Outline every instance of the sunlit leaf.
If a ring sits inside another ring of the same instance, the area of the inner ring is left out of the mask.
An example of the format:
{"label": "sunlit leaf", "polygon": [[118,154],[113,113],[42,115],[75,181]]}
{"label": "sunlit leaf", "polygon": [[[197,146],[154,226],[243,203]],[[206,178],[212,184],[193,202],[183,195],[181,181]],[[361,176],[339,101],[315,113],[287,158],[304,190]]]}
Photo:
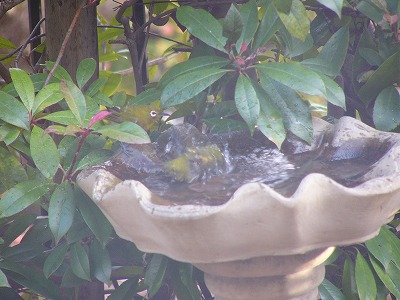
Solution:
{"label": "sunlit leaf", "polygon": [[4,148],[0,147],[0,194],[4,193],[7,190],[13,187],[17,183],[22,181],[27,180],[27,175],[25,170],[18,158]]}
{"label": "sunlit leaf", "polygon": [[80,160],[79,161],[75,169],[75,171],[81,170],[97,164],[99,164],[105,161],[109,158],[110,158],[111,152],[107,150],[101,149],[99,149],[92,152],[91,152],[85,156]]}
{"label": "sunlit leaf", "polygon": [[344,264],[342,280],[342,286],[343,292],[347,300],[358,300],[358,294],[355,276],[355,266],[351,258],[347,256]]}
{"label": "sunlit leaf", "polygon": [[[53,75],[56,78],[60,80],[70,82],[72,83],[73,81],[70,75],[69,74],[62,66],[58,65]],[[50,71],[54,67],[55,63],[51,61],[46,61],[46,68]],[[47,79],[47,74],[46,77]]]}
{"label": "sunlit leaf", "polygon": [[[389,268],[389,266],[388,266],[388,270],[386,270],[380,265],[379,261],[378,261],[372,256],[370,256],[370,260],[374,269],[376,272],[381,281],[383,282],[386,287],[393,295],[399,299],[400,299],[400,282],[395,282],[391,277],[388,272]],[[394,266],[398,271],[398,266]],[[398,278],[399,279],[400,279],[400,275]],[[400,274],[400,270],[399,272],[399,276]]]}
{"label": "sunlit leaf", "polygon": [[266,8],[265,12],[256,32],[252,46],[254,50],[265,45],[272,37],[280,27],[282,24],[276,11],[275,7],[270,3]]}
{"label": "sunlit leaf", "polygon": [[307,12],[303,4],[300,0],[293,0],[290,10],[288,14],[278,11],[278,15],[285,26],[292,36],[304,41],[310,30],[310,20],[308,19]]}
{"label": "sunlit leaf", "polygon": [[72,112],[79,124],[82,124],[86,114],[86,103],[85,98],[83,94],[80,90],[74,83],[66,81],[62,81],[60,84],[60,89],[63,94],[68,106]]}
{"label": "sunlit leaf", "polygon": [[8,280],[6,276],[2,270],[0,268],[0,287],[10,287],[9,282],[8,284]]}
{"label": "sunlit leaf", "polygon": [[63,99],[63,95],[60,91],[60,84],[58,83],[53,83],[49,84],[39,91],[35,98],[32,110],[33,115],[44,110],[46,108],[58,102]]}
{"label": "sunlit leaf", "polygon": [[341,13],[343,4],[343,0],[318,0],[319,3],[325,6],[335,12],[339,18],[341,17]]}
{"label": "sunlit leaf", "polygon": [[361,299],[370,300],[376,300],[377,290],[375,280],[371,269],[369,265],[365,259],[360,252],[358,252],[356,258],[355,272],[355,276],[357,287],[358,292]]}
{"label": "sunlit leaf", "polygon": [[326,279],[325,278],[318,288],[321,298],[321,300],[346,300],[344,296],[339,289]]}
{"label": "sunlit leaf", "polygon": [[119,124],[107,125],[101,127],[94,132],[96,132],[119,141],[127,143],[133,143],[137,144],[148,143],[151,141],[145,130],[138,125],[134,123],[130,122],[124,122]]}

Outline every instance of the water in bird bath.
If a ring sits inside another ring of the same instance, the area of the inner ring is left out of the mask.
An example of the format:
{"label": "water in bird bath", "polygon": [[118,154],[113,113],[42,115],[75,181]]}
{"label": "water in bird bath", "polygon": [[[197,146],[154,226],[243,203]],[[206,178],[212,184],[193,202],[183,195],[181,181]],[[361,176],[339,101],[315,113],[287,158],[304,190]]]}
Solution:
{"label": "water in bird bath", "polygon": [[[123,145],[119,154],[102,166],[122,180],[133,179],[141,182],[154,193],[166,200],[168,204],[196,204],[219,205],[227,201],[239,187],[246,183],[259,182],[269,185],[284,196],[291,196],[296,190],[302,179],[310,173],[320,173],[328,176],[337,182],[349,187],[355,186],[363,182],[363,176],[371,167],[390,148],[390,141],[385,141],[359,138],[355,141],[348,142],[337,148],[333,147],[323,137],[317,147],[312,148],[295,139],[289,140],[285,143],[281,152],[267,139],[262,134],[257,132],[252,136],[247,132],[238,132],[209,136],[205,136],[189,125],[183,127],[177,127],[163,134],[157,143],[144,145]],[[194,167],[196,171],[190,176],[180,176],[167,170],[168,163],[181,156],[190,161],[188,165],[190,170],[177,168],[182,172],[190,172]],[[201,159],[194,160],[192,154],[188,155],[188,149],[195,151],[200,148],[206,151],[196,153]],[[202,162],[209,163],[208,154],[215,158],[211,160],[212,166],[202,167]],[[219,156],[216,159],[213,150],[220,148],[223,162]]]}

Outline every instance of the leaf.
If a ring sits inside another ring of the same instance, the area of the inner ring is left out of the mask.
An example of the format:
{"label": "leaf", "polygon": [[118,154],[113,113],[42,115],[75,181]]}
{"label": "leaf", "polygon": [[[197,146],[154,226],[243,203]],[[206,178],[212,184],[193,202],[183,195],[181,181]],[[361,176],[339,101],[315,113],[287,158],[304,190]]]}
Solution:
{"label": "leaf", "polygon": [[10,287],[9,282],[8,284],[8,280],[6,276],[2,270],[0,268],[0,287]]}
{"label": "leaf", "polygon": [[303,4],[300,0],[293,0],[291,5],[290,12],[287,14],[283,12],[278,11],[278,15],[288,31],[292,36],[301,40],[301,41],[305,41],[310,29],[310,21],[308,18],[306,10]]}
{"label": "leaf", "polygon": [[150,139],[147,134],[145,130],[138,125],[134,123],[128,121],[119,124],[107,125],[101,127],[95,131],[95,132],[122,142],[134,144],[138,144],[149,143]]}
{"label": "leaf", "polygon": [[0,141],[3,141],[7,146],[15,142],[19,135],[21,131],[21,129],[13,125],[6,123],[4,125],[0,126]]}
{"label": "leaf", "polygon": [[5,38],[0,36],[0,48],[3,49],[16,49],[17,47],[9,40]]}
{"label": "leaf", "polygon": [[343,0],[318,0],[319,3],[330,9],[336,13],[339,18],[341,17],[341,13],[343,4]]}
{"label": "leaf", "polygon": [[168,259],[166,256],[159,254],[153,254],[149,264],[146,270],[144,281],[145,285],[148,287],[148,293],[149,297],[153,297],[157,293],[163,282],[168,263]]}
{"label": "leaf", "polygon": [[378,3],[375,1],[361,1],[357,3],[356,8],[359,11],[370,19],[377,23],[381,22],[385,14],[385,11],[383,7],[381,7],[381,4],[375,5]]}
{"label": "leaf", "polygon": [[22,103],[12,96],[0,90],[0,119],[10,124],[23,129],[29,130],[29,124],[30,124],[28,111]]}
{"label": "leaf", "polygon": [[251,0],[246,3],[241,5],[239,9],[243,25],[243,28],[240,36],[236,44],[236,48],[239,49],[244,45],[242,44],[249,45],[253,38],[257,30],[258,24],[258,12],[256,0]]}
{"label": "leaf", "polygon": [[33,83],[29,76],[27,72],[23,70],[15,68],[10,68],[9,70],[15,88],[22,102],[28,111],[32,111],[31,110],[33,106],[35,96]]}
{"label": "leaf", "polygon": [[4,245],[9,245],[29,228],[34,223],[36,219],[36,215],[34,214],[21,214],[17,216],[16,216],[8,227],[4,234],[2,234],[3,244]]}
{"label": "leaf", "polygon": [[211,14],[206,11],[202,9],[195,9],[189,6],[181,6],[177,11],[176,15],[179,22],[188,29],[189,32],[194,36],[198,38],[208,45],[225,53],[227,53],[225,49],[226,39],[222,34],[222,26]]}
{"label": "leaf", "polygon": [[255,88],[260,104],[260,114],[257,121],[257,126],[260,131],[270,140],[277,145],[278,148],[280,148],[286,136],[286,131],[284,126],[283,119],[278,108],[269,97],[267,93],[258,85]]}
{"label": "leaf", "polygon": [[365,259],[359,251],[356,257],[355,272],[355,276],[357,287],[358,292],[361,299],[370,300],[375,300],[377,293],[377,289],[373,273],[369,265]]}
{"label": "leaf", "polygon": [[186,101],[195,96],[219,79],[228,72],[227,70],[211,68],[206,70],[200,70],[188,73],[180,76],[176,78],[167,85],[162,92],[160,100],[161,100],[161,107],[168,107],[180,104]]}
{"label": "leaf", "polygon": [[316,58],[312,58],[302,61],[302,64],[308,66],[312,69],[323,73],[329,76],[337,76],[340,72],[345,60],[349,42],[349,26],[345,26],[341,28],[330,38]]}
{"label": "leaf", "polygon": [[0,218],[3,218],[11,216],[21,211],[35,202],[50,190],[52,184],[45,180],[36,179],[36,180],[25,181],[17,184],[12,188],[1,198],[0,203]]}
{"label": "leaf", "polygon": [[219,117],[217,118],[210,118],[204,119],[204,121],[207,125],[210,130],[211,133],[232,132],[230,131],[242,131],[248,129],[248,128],[247,124],[240,120],[236,120],[227,118],[223,118]]}
{"label": "leaf", "polygon": [[122,75],[114,72],[104,71],[102,71],[101,74],[102,77],[107,77],[107,80],[103,87],[102,86],[101,92],[105,94],[105,95],[109,97],[110,96],[116,92],[120,85],[122,80]]}
{"label": "leaf", "polygon": [[76,79],[78,86],[78,87],[82,89],[87,82],[88,82],[95,72],[96,70],[97,65],[96,61],[92,58],[84,58],[79,64],[76,73]]}
{"label": "leaf", "polygon": [[64,182],[57,186],[52,195],[50,199],[49,207],[48,211],[49,221],[49,225],[55,239],[55,244],[57,244],[63,236],[67,233],[71,226],[73,222],[75,210],[75,203],[73,190],[68,182]]}
{"label": "leaf", "polygon": [[102,110],[95,114],[90,120],[88,124],[88,128],[90,128],[97,123],[105,119],[112,114],[112,112],[107,110]]}
{"label": "leaf", "polygon": [[[230,61],[225,58],[214,56],[202,56],[198,57],[192,58],[184,62],[177,64],[172,67],[164,74],[159,83],[162,89],[171,83],[174,80],[180,76],[202,70],[218,69],[227,65]],[[147,90],[136,96],[139,97],[147,91]]]}
{"label": "leaf", "polygon": [[227,38],[230,42],[236,43],[240,36],[241,36],[244,25],[241,15],[239,11],[234,4],[231,4],[231,5],[223,21],[223,30],[222,35]]}
{"label": "leaf", "polygon": [[375,125],[378,130],[386,131],[390,131],[396,128],[400,125],[400,95],[398,90],[394,86],[390,86],[381,91],[378,95],[375,102],[373,112],[373,120]]}
{"label": "leaf", "polygon": [[85,222],[90,229],[104,248],[109,241],[113,230],[111,225],[99,208],[94,204],[92,200],[87,197],[81,190],[77,190],[74,195],[77,200],[77,205],[80,212]]}
{"label": "leaf", "polygon": [[255,35],[252,47],[254,51],[260,47],[264,46],[272,37],[281,26],[282,24],[276,11],[274,6],[270,3],[267,7],[262,18]]}
{"label": "leaf", "polygon": [[154,88],[149,88],[133,98],[128,100],[128,105],[147,105],[152,103],[160,99],[161,93],[160,89]]}
{"label": "leaf", "polygon": [[260,64],[255,66],[256,69],[262,73],[283,84],[291,88],[307,94],[314,95],[319,95],[324,96],[326,92],[324,83],[318,74],[301,65],[297,63],[279,63],[269,62],[271,63]]}
{"label": "leaf", "polygon": [[372,75],[368,80],[360,89],[358,93],[360,97],[366,104],[375,99],[382,90],[396,82],[400,82],[399,74],[398,70],[398,66],[400,59],[400,51],[398,51],[391,56],[382,64],[379,67]]}
{"label": "leaf", "polygon": [[46,178],[52,178],[56,173],[59,167],[60,163],[60,159],[59,152],[55,143],[50,135],[44,134],[44,130],[37,126],[34,127],[31,134],[30,145],[30,149],[32,158],[36,166],[40,171]]}
{"label": "leaf", "polygon": [[[61,81],[66,81],[72,83],[73,81],[71,77],[67,71],[60,65],[58,65],[53,75],[53,76]],[[45,66],[46,64],[46,68],[50,71],[54,67],[55,63],[51,61],[46,61]],[[46,77],[47,79],[47,74]]]}
{"label": "leaf", "polygon": [[300,39],[293,37],[284,27],[279,30],[279,34],[278,39],[282,39],[284,46],[284,55],[290,58],[296,57],[305,53],[308,51],[312,48],[314,44],[312,36],[309,34],[307,35],[305,41],[301,41]]}
{"label": "leaf", "polygon": [[48,278],[61,266],[61,265],[63,261],[69,247],[70,246],[66,243],[62,243],[53,249],[49,256],[46,259],[43,266],[43,273],[47,279]]}
{"label": "leaf", "polygon": [[91,97],[95,97],[93,96],[102,89],[107,81],[108,80],[107,77],[103,77],[96,79],[88,88],[85,94]]}
{"label": "leaf", "polygon": [[[66,111],[57,111],[53,113],[48,114],[42,117],[41,119],[49,120],[49,121],[64,125],[78,125],[77,121],[73,113],[69,110],[64,110]],[[50,125],[47,129],[46,127],[46,134],[47,132],[48,134]]]}
{"label": "leaf", "polygon": [[324,83],[326,90],[326,100],[332,104],[333,104],[342,108],[345,109],[346,107],[345,95],[343,89],[333,80],[327,76],[323,75],[324,74],[319,74],[319,76],[322,80]]}
{"label": "leaf", "polygon": [[0,194],[4,193],[7,190],[13,187],[16,183],[27,180],[27,175],[25,170],[23,166],[17,158],[11,153],[0,146]]}
{"label": "leaf", "polygon": [[254,131],[254,127],[257,123],[257,121],[260,111],[260,104],[258,99],[257,94],[252,84],[251,79],[248,78],[241,73],[240,73],[236,83],[235,90],[235,101],[238,111],[242,117],[248,125],[252,134]]}
{"label": "leaf", "polygon": [[369,65],[374,66],[378,66],[382,64],[383,63],[383,59],[382,58],[376,50],[370,48],[360,47],[359,47],[358,51],[361,57],[366,60]]}
{"label": "leaf", "polygon": [[396,264],[400,266],[400,241],[396,235],[386,228],[382,227],[379,233],[375,238],[368,240],[365,244],[368,250],[383,266],[386,270],[388,268],[392,260],[394,260]]}
{"label": "leaf", "polygon": [[342,280],[342,288],[346,299],[351,300],[358,300],[358,294],[355,276],[355,266],[352,260],[349,256],[347,256],[344,264]]}
{"label": "leaf", "polygon": [[331,282],[326,279],[325,278],[318,288],[320,294],[321,300],[346,300],[344,296],[337,287],[332,284]]}
{"label": "leaf", "polygon": [[112,154],[111,151],[103,149],[99,149],[92,152],[91,152],[82,158],[78,163],[75,169],[75,171],[82,170],[91,166],[99,164],[105,161],[110,158],[111,154]]}
{"label": "leaf", "polygon": [[93,271],[93,276],[100,281],[109,285],[110,283],[110,279],[112,267],[110,257],[107,249],[102,246],[97,240],[93,240],[90,246],[89,252],[90,256],[90,260]]}
{"label": "leaf", "polygon": [[137,287],[138,285],[137,278],[134,277],[123,282],[117,287],[107,299],[108,300],[131,300],[134,293],[136,293]]}
{"label": "leaf", "polygon": [[34,103],[32,109],[32,114],[34,115],[39,112],[41,112],[46,108],[58,102],[63,99],[63,95],[60,91],[60,84],[58,83],[51,83],[39,91],[34,100]]}
{"label": "leaf", "polygon": [[382,268],[382,267],[376,259],[372,256],[370,256],[370,260],[374,269],[376,272],[381,281],[383,282],[386,287],[396,298],[400,299],[400,284],[393,281],[388,272]]}
{"label": "leaf", "polygon": [[71,263],[70,261],[71,268],[74,274],[78,277],[85,280],[89,281],[91,280],[90,275],[90,267],[88,255],[86,252],[84,247],[79,243],[74,243],[71,247],[70,251],[70,255]]}
{"label": "leaf", "polygon": [[312,132],[313,134],[311,116],[309,110],[309,106],[307,102],[302,100],[295,92],[278,82],[261,73],[260,79],[261,81],[261,85],[275,105],[279,108],[280,114],[282,115],[285,128],[300,138],[307,142],[311,142]]}
{"label": "leaf", "polygon": [[61,81],[60,86],[60,90],[63,94],[68,106],[74,115],[79,124],[82,124],[86,114],[86,104],[85,97],[77,86],[71,82],[65,81]]}

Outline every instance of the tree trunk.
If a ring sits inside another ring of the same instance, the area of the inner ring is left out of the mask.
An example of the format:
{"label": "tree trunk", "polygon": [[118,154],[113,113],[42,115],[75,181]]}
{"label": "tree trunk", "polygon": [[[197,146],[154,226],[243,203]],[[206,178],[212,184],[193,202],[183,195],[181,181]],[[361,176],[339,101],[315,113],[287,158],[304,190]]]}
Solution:
{"label": "tree trunk", "polygon": [[[96,5],[91,5],[83,9],[76,25],[73,29],[70,39],[68,42],[60,64],[68,71],[73,79],[75,79],[76,70],[81,60],[90,57],[98,61],[97,25],[96,12]],[[56,60],[67,32],[77,11],[86,1],[78,0],[45,0],[46,30],[46,43],[47,59],[52,61]],[[94,79],[98,78],[98,70]]]}

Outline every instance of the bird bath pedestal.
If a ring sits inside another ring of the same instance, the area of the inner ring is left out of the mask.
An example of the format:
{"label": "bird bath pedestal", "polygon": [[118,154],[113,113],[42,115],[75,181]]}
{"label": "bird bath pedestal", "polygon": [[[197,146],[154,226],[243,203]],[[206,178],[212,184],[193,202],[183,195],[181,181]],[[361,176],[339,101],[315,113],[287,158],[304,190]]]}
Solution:
{"label": "bird bath pedestal", "polygon": [[[390,221],[400,206],[400,135],[376,131],[354,119],[344,117],[334,126],[319,120],[315,121],[313,143],[308,146],[288,146],[286,151],[295,152],[313,151],[321,146],[328,149],[324,155],[332,162],[372,155],[377,161],[361,175],[361,181],[351,187],[343,185],[316,170],[304,177],[291,196],[285,196],[259,181],[241,185],[226,202],[220,205],[175,204],[162,199],[137,180],[121,180],[104,169],[88,170],[79,175],[78,184],[100,208],[114,227],[119,236],[135,243],[141,251],[164,254],[176,260],[191,263],[205,272],[205,282],[217,300],[254,299],[317,299],[319,285],[324,277],[324,262],[337,246],[348,245],[365,241],[375,236],[382,225]],[[343,167],[344,174],[347,169]]]}

